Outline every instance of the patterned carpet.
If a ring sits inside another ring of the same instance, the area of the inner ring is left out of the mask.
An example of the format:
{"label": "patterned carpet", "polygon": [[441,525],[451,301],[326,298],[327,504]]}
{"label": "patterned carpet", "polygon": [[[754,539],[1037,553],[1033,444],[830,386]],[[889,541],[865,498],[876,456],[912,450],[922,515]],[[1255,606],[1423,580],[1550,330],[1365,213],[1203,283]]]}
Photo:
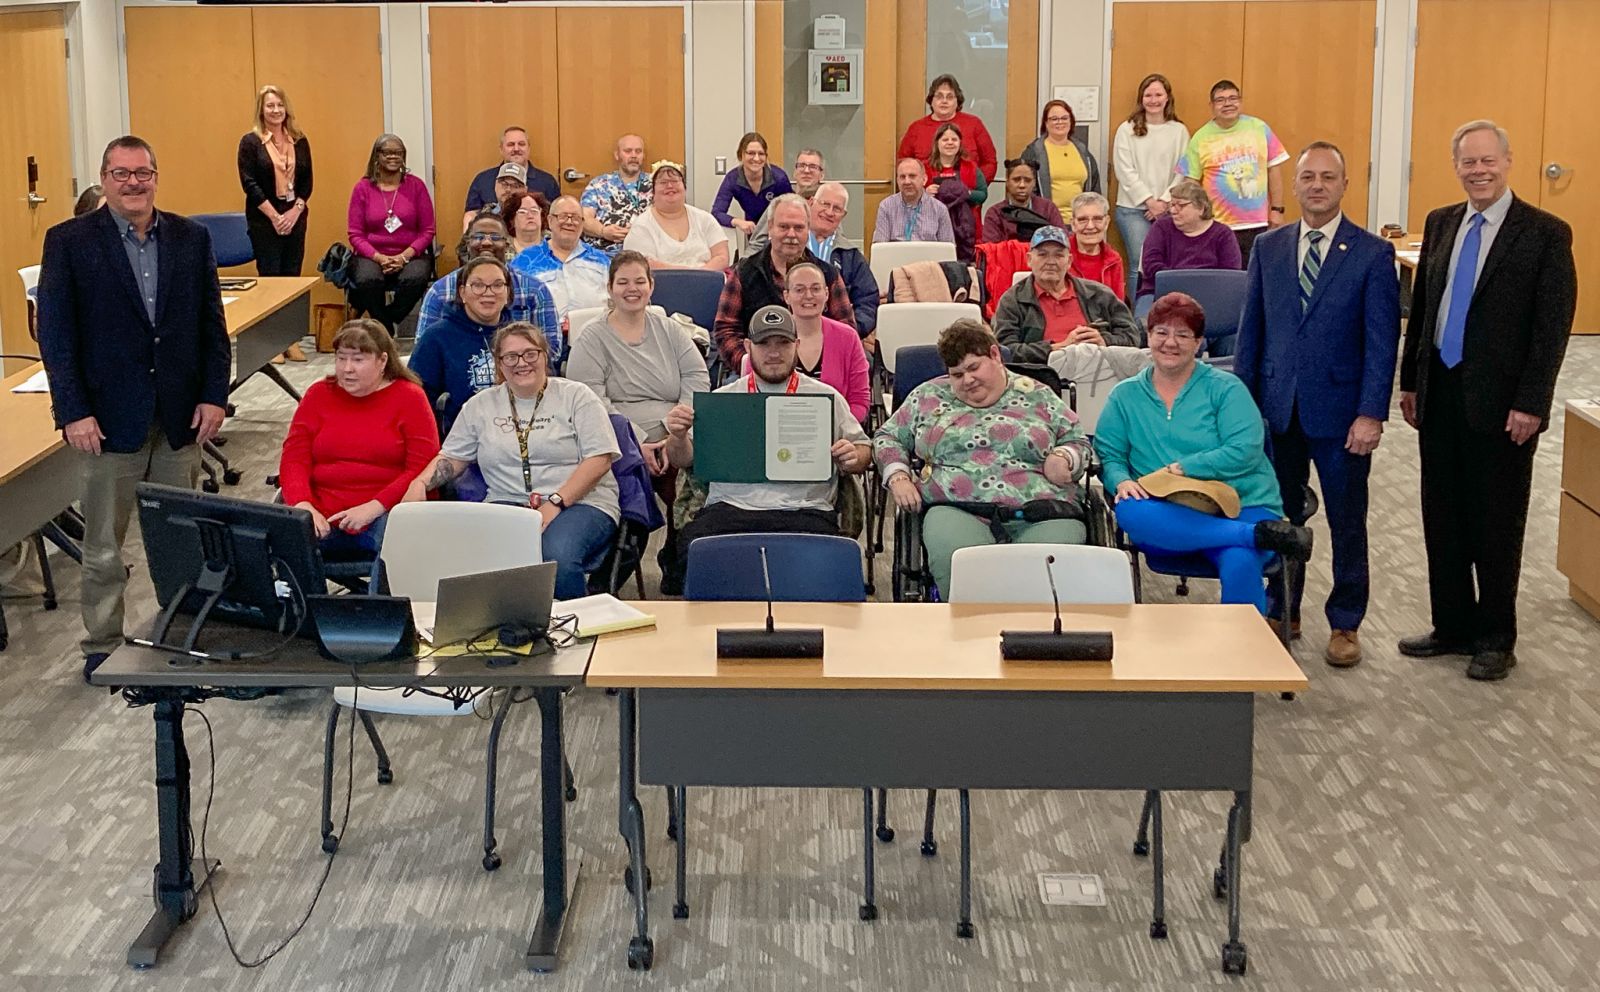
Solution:
{"label": "patterned carpet", "polygon": [[[1311,605],[1298,654],[1313,683],[1297,702],[1258,702],[1256,834],[1245,850],[1244,921],[1250,975],[1227,979],[1217,967],[1226,918],[1209,882],[1224,823],[1225,796],[1175,795],[1167,802],[1169,941],[1147,938],[1150,867],[1128,851],[1139,798],[1129,794],[982,793],[974,797],[976,940],[953,937],[957,881],[954,796],[941,809],[939,857],[917,854],[921,796],[892,795],[896,842],[879,846],[879,921],[857,921],[860,797],[853,792],[691,791],[690,920],[670,919],[672,872],[661,789],[646,790],[655,879],[656,969],[646,976],[626,971],[623,952],[632,917],[619,878],[624,852],[615,828],[616,704],[599,692],[578,692],[569,707],[568,743],[581,797],[569,810],[579,884],[559,973],[530,976],[522,966],[539,883],[535,712],[516,712],[503,743],[500,872],[480,869],[483,724],[476,720],[381,720],[397,773],[392,787],[374,784],[371,751],[358,739],[352,821],[317,909],[301,937],[262,969],[237,968],[209,904],[173,943],[154,974],[129,971],[122,955],[149,913],[154,834],[150,717],[79,681],[76,567],[56,555],[63,608],[47,614],[32,600],[8,598],[13,642],[0,669],[1,886],[11,907],[0,924],[0,987],[9,990],[353,990],[555,989],[796,990],[1182,989],[1236,985],[1275,990],[1574,990],[1600,987],[1600,627],[1571,603],[1554,563],[1562,420],[1541,442],[1522,589],[1520,666],[1504,684],[1469,683],[1459,660],[1411,661],[1396,655],[1395,638],[1426,628],[1426,587],[1419,527],[1415,436],[1397,418],[1377,455],[1373,481],[1374,608],[1362,633],[1368,661],[1339,673],[1319,660],[1328,631]],[[324,863],[316,826],[325,696],[296,693],[255,703],[211,702],[204,707],[216,728],[218,788],[207,848],[224,862],[216,893],[247,958],[275,943],[302,915]],[[260,379],[238,394],[227,450],[246,473],[237,493],[261,496],[291,404]],[[1036,876],[1042,870],[1101,874],[1108,904],[1094,909],[1042,906]],[[1557,396],[1600,395],[1600,339],[1574,341]],[[189,718],[199,823],[208,778],[204,725]],[[154,603],[142,568],[135,572],[133,616],[149,616]],[[1311,597],[1329,588],[1326,551],[1311,566]],[[327,368],[326,358],[285,370],[302,385]],[[1149,579],[1150,598],[1172,598],[1171,580]],[[1215,599],[1215,584],[1199,582],[1192,598]]]}

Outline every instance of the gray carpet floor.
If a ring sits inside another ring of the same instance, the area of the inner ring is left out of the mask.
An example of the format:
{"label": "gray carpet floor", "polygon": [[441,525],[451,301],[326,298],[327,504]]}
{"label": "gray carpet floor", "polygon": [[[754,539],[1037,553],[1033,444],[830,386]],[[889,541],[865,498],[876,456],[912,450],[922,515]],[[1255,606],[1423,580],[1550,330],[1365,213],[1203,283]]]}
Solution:
{"label": "gray carpet floor", "polygon": [[[1150,866],[1128,851],[1139,798],[1130,794],[979,793],[974,798],[976,940],[956,940],[955,798],[941,807],[940,856],[917,854],[921,795],[892,794],[891,817],[900,837],[879,849],[879,921],[858,922],[858,793],[707,789],[690,793],[690,920],[670,919],[671,864],[660,788],[646,792],[653,848],[656,967],[648,976],[627,972],[623,954],[632,919],[619,878],[625,851],[616,833],[616,701],[596,691],[577,692],[569,706],[568,747],[581,795],[569,809],[577,892],[559,972],[532,976],[521,967],[539,887],[536,712],[514,712],[502,746],[501,871],[479,867],[485,723],[475,719],[379,719],[397,770],[393,786],[375,785],[371,751],[357,738],[352,818],[318,906],[300,938],[259,970],[237,968],[209,903],[174,941],[154,973],[130,972],[122,956],[149,912],[154,836],[151,716],[80,682],[76,567],[54,555],[62,603],[54,613],[9,589],[12,646],[0,659],[0,899],[0,990],[307,990],[599,989],[750,990],[1181,989],[1236,985],[1275,990],[1600,989],[1600,625],[1573,605],[1554,566],[1562,420],[1540,442],[1521,596],[1521,665],[1504,684],[1469,683],[1460,660],[1414,661],[1397,656],[1395,638],[1427,627],[1415,436],[1396,416],[1377,455],[1372,484],[1373,607],[1362,631],[1366,663],[1334,672],[1320,661],[1328,630],[1312,605],[1296,653],[1313,684],[1296,702],[1258,701],[1256,832],[1245,853],[1244,919],[1251,969],[1243,980],[1219,974],[1224,907],[1212,898],[1210,875],[1223,830],[1226,796],[1173,795],[1167,804],[1169,941],[1148,939]],[[299,692],[253,703],[212,702],[203,706],[215,727],[217,784],[206,847],[225,863],[215,891],[242,954],[256,957],[302,916],[325,862],[316,829],[325,695]],[[246,475],[234,493],[263,497],[292,403],[260,378],[239,393],[226,449]],[[1036,875],[1050,870],[1102,875],[1107,905],[1086,909],[1042,906]],[[1600,339],[1574,340],[1557,398],[1600,395]],[[198,828],[209,779],[205,727],[189,718]],[[141,567],[131,585],[131,617],[149,617],[154,600]],[[1325,550],[1310,567],[1308,602],[1319,604],[1330,583]],[[329,368],[324,356],[284,370],[303,385]],[[1172,580],[1147,577],[1149,599],[1172,600]],[[1193,601],[1215,600],[1215,584],[1195,582]]]}

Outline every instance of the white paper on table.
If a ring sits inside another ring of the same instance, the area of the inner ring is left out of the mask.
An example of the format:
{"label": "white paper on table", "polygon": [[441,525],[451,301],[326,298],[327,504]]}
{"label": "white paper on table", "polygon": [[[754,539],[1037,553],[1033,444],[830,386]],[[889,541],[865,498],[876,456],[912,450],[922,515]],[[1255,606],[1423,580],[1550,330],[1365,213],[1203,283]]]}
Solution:
{"label": "white paper on table", "polygon": [[49,387],[45,368],[41,368],[23,382],[13,387],[12,393],[49,393]]}
{"label": "white paper on table", "polygon": [[223,305],[225,306],[237,301],[240,298],[236,296],[228,296],[224,295],[222,298]]}
{"label": "white paper on table", "polygon": [[800,395],[768,396],[765,408],[765,473],[768,480],[775,482],[799,481],[804,482],[823,481],[831,478],[833,468],[830,450],[833,438],[833,403],[831,395]]}

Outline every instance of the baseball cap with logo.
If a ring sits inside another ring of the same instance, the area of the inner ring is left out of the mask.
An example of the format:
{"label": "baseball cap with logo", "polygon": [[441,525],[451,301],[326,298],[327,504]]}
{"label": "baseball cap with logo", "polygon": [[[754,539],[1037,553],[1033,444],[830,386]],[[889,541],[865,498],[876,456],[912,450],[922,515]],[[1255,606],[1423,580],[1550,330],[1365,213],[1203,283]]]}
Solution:
{"label": "baseball cap with logo", "polygon": [[1032,237],[1030,243],[1030,249],[1036,248],[1042,244],[1051,242],[1059,244],[1065,247],[1069,244],[1067,235],[1059,226],[1048,225],[1039,228]]}
{"label": "baseball cap with logo", "polygon": [[755,344],[778,337],[793,341],[798,339],[798,333],[793,316],[786,308],[776,305],[768,305],[759,309],[752,315],[748,330],[748,339]]}
{"label": "baseball cap with logo", "polygon": [[497,172],[496,179],[513,179],[525,185],[527,177],[527,168],[517,162],[507,162],[502,165]]}

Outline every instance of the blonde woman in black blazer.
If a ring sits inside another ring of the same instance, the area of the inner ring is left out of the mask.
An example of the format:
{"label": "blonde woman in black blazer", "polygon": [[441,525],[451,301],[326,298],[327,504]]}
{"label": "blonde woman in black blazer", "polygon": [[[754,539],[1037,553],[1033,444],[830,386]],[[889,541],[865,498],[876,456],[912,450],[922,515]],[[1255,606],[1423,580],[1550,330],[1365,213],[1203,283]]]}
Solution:
{"label": "blonde woman in black blazer", "polygon": [[[245,218],[259,276],[300,276],[305,252],[307,202],[312,194],[312,161],[308,141],[296,125],[294,114],[282,89],[271,84],[261,87],[256,100],[254,127],[240,138],[237,161],[241,185],[245,195]],[[303,353],[297,344],[284,354],[294,361],[305,361]]]}

